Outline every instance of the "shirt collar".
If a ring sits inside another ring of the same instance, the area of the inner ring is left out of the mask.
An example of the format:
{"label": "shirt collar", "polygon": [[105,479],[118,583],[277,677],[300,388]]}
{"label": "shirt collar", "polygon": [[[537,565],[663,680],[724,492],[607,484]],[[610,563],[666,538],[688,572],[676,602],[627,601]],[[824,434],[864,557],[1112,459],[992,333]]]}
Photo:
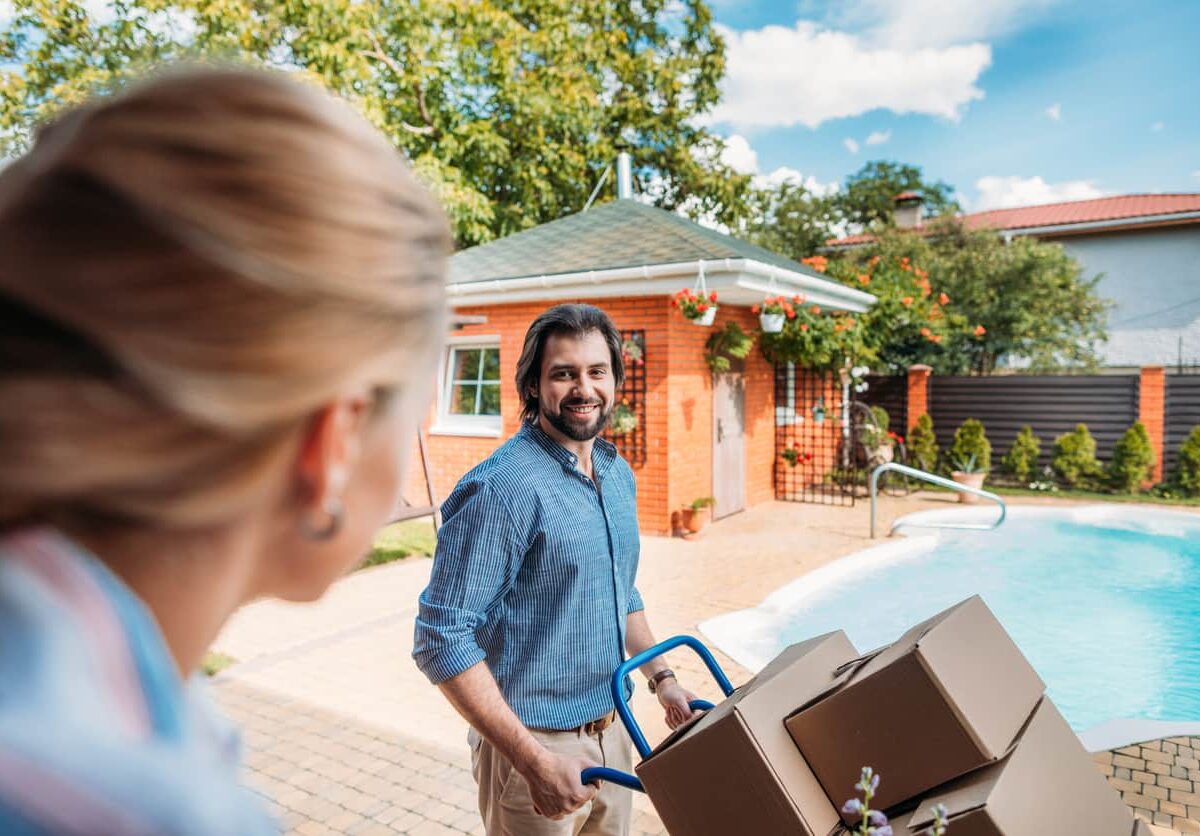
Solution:
{"label": "shirt collar", "polygon": [[[537,420],[524,422],[519,433],[531,439],[563,466],[565,470],[579,472],[578,457],[550,437],[539,425]],[[593,468],[597,477],[602,477],[617,456],[616,447],[610,442],[597,436],[593,445]]]}

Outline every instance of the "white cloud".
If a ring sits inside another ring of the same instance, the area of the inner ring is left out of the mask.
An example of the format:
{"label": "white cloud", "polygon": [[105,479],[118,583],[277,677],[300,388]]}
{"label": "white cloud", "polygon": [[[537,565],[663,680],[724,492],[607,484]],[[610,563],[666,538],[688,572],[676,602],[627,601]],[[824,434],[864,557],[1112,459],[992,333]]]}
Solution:
{"label": "white cloud", "polygon": [[1100,189],[1090,181],[1082,180],[1068,181],[1055,184],[1048,183],[1040,176],[1029,177],[1011,176],[986,176],[975,182],[979,196],[976,209],[981,210],[1037,205],[1066,201],[1090,199],[1105,196],[1106,192]]}
{"label": "white cloud", "polygon": [[742,174],[752,174],[758,172],[758,159],[757,154],[750,145],[749,141],[745,137],[738,134],[734,134],[725,139],[725,146],[720,156],[720,161]]}
{"label": "white cloud", "polygon": [[867,145],[881,145],[887,143],[891,138],[892,133],[889,129],[888,131],[877,131],[873,132],[866,138],[865,143]]}
{"label": "white cloud", "polygon": [[830,24],[866,32],[873,42],[903,48],[940,47],[974,41],[983,41],[1006,34],[1030,23],[1038,13],[1054,4],[1058,0],[973,0],[969,2],[946,2],[942,0],[843,0],[835,9]]}
{"label": "white cloud", "polygon": [[1061,121],[1062,117],[1062,109],[1060,103],[1054,103],[1047,107],[1046,107],[1044,112],[1047,117],[1056,122]]}
{"label": "white cloud", "polygon": [[823,28],[809,21],[800,21],[793,27],[772,26],[743,32],[717,26],[727,45],[727,74],[723,82],[723,99],[708,119],[741,127],[805,125],[813,129],[828,120],[858,115],[880,107],[899,113],[920,113],[957,120],[968,103],[984,97],[976,82],[991,60],[991,49],[987,44],[977,43],[936,48],[904,49],[889,45],[872,45],[865,37]]}
{"label": "white cloud", "polygon": [[1151,125],[1151,130],[1154,132],[1159,132],[1163,131],[1165,127],[1165,123],[1161,121],[1157,121]]}
{"label": "white cloud", "polygon": [[846,138],[843,142],[844,145],[851,154],[857,154],[860,148],[859,144],[854,138]]}
{"label": "white cloud", "polygon": [[1192,172],[1192,176],[1197,179],[1200,179],[1200,170],[1196,170]]}

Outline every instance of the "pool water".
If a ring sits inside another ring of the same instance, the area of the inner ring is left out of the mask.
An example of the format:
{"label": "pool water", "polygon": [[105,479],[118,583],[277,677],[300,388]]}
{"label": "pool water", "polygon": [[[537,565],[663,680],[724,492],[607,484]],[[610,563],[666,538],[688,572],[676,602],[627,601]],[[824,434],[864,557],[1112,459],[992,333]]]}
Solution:
{"label": "pool water", "polygon": [[927,534],[848,557],[779,591],[756,610],[724,616],[702,625],[703,632],[737,660],[757,668],[790,643],[841,628],[863,652],[896,639],[906,628],[971,595],[980,594],[1046,682],[1048,692],[1076,730],[1084,730],[1113,719],[1200,720],[1200,516],[1152,510],[1113,510],[1110,505],[1075,509],[1013,509],[1007,522],[994,531]]}

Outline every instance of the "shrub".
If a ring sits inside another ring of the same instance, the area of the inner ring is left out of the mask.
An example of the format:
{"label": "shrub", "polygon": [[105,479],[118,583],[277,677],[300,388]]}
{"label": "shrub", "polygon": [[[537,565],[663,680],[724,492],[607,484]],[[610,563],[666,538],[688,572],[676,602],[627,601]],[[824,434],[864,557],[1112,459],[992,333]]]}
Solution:
{"label": "shrub", "polygon": [[1062,481],[1070,487],[1080,487],[1089,485],[1101,474],[1102,468],[1096,457],[1096,445],[1093,437],[1085,424],[1079,423],[1074,431],[1063,434],[1055,440],[1052,467]]}
{"label": "shrub", "polygon": [[1029,425],[1025,425],[1020,430],[1012,446],[1001,462],[1006,470],[1023,484],[1028,482],[1035,471],[1041,447],[1040,441]]}
{"label": "shrub", "polygon": [[1108,468],[1108,479],[1111,486],[1116,492],[1134,494],[1148,478],[1155,461],[1155,454],[1145,426],[1139,421],[1134,423],[1120,438],[1114,448],[1113,455]]}
{"label": "shrub", "polygon": [[991,446],[986,436],[985,429],[982,423],[976,419],[967,419],[955,432],[954,439],[949,455],[952,462],[965,462],[974,459],[975,470],[981,472],[988,472],[991,468]]}
{"label": "shrub", "polygon": [[908,440],[907,451],[911,464],[919,469],[932,472],[937,466],[939,451],[931,417],[927,414],[920,416],[910,432]]}
{"label": "shrub", "polygon": [[1178,456],[1176,479],[1180,489],[1190,496],[1200,495],[1200,425],[1193,428],[1179,449]]}

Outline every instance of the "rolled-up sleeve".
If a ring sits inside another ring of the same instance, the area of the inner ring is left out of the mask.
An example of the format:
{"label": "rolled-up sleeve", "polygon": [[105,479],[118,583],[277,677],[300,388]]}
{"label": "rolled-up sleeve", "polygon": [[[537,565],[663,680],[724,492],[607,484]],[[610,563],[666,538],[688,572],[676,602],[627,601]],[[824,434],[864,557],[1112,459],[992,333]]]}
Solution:
{"label": "rolled-up sleeve", "polygon": [[415,628],[413,656],[420,670],[436,685],[450,679],[485,659],[485,655],[476,638],[477,631],[485,624],[488,611],[501,600],[512,586],[524,554],[508,508],[486,483],[472,482],[459,485],[443,507],[444,521],[439,533],[430,582],[420,596]]}
{"label": "rolled-up sleeve", "polygon": [[640,593],[635,586],[631,586],[630,590],[630,594],[627,607],[627,615],[644,610],[645,606]]}

